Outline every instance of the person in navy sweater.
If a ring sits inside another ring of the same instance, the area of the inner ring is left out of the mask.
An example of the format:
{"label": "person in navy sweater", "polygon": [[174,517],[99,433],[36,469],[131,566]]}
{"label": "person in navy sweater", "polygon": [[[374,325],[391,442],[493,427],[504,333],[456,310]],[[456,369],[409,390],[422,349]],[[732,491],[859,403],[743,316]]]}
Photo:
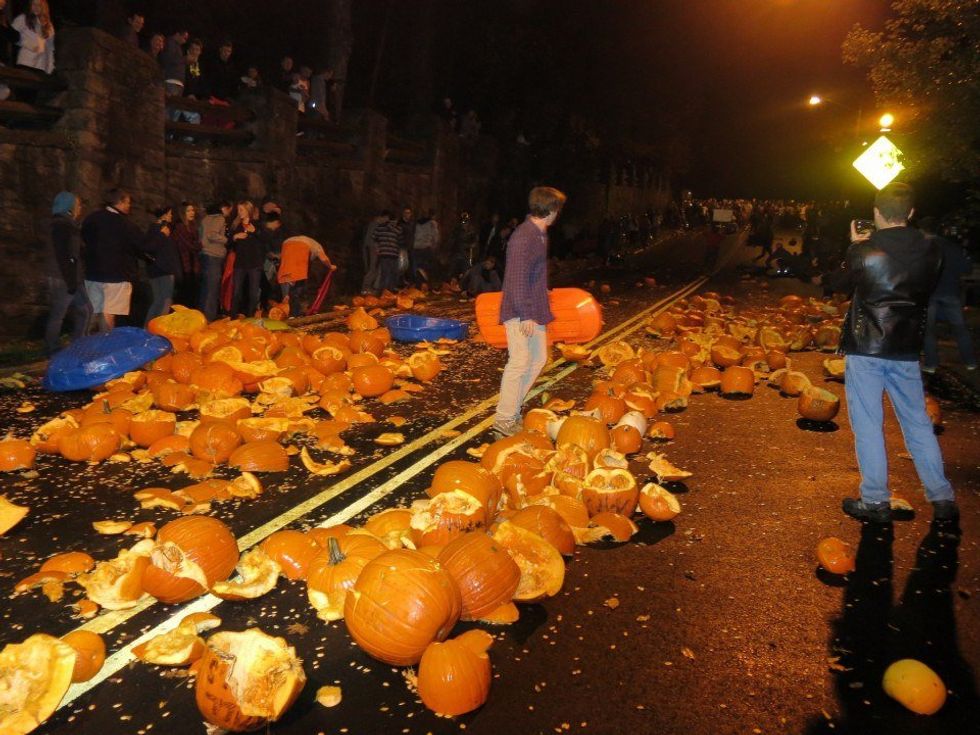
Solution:
{"label": "person in navy sweater", "polygon": [[547,361],[548,354],[546,325],[554,319],[548,303],[547,269],[548,229],[556,220],[566,200],[566,195],[557,189],[537,186],[529,194],[529,214],[525,221],[515,229],[508,243],[500,315],[500,322],[505,326],[508,348],[508,362],[504,368],[493,430],[504,436],[513,435],[521,430],[521,407],[528,392]]}

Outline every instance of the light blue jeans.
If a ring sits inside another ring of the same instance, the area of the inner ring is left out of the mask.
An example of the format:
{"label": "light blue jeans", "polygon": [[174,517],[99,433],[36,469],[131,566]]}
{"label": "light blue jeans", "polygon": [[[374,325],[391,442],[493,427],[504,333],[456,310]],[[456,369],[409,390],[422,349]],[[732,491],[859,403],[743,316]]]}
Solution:
{"label": "light blue jeans", "polygon": [[536,379],[547,362],[548,354],[546,327],[540,324],[535,324],[531,337],[526,337],[520,333],[519,320],[515,318],[504,322],[508,348],[508,359],[501,378],[501,385],[496,415],[496,422],[521,421],[520,410],[526,396]]}
{"label": "light blue jeans", "polygon": [[931,502],[954,499],[954,491],[944,473],[942,454],[929,417],[926,412],[921,374],[918,362],[893,360],[857,355],[846,355],[845,382],[848,414],[855,440],[856,453],[861,476],[860,495],[866,503],[889,502],[887,458],[883,430],[883,393],[887,393],[900,425],[906,446],[913,459],[916,470],[925,490],[926,498]]}

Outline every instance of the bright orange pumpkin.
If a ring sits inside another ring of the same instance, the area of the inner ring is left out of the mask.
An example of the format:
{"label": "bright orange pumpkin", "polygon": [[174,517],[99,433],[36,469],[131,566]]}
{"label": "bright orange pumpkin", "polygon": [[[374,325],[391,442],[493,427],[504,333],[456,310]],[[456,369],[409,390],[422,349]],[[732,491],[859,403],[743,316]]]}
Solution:
{"label": "bright orange pumpkin", "polygon": [[314,557],[320,553],[320,548],[314,539],[299,530],[282,530],[273,533],[261,542],[260,547],[266,554],[280,565],[283,574],[290,580],[306,579],[308,569]]}
{"label": "bright orange pumpkin", "polygon": [[447,544],[437,558],[439,562],[452,576],[460,590],[462,602],[461,620],[478,620],[512,599],[520,580],[521,573],[519,568],[504,548],[494,542],[486,533],[476,531],[461,535]]}
{"label": "bright orange pumpkin", "polygon": [[274,441],[265,440],[245,443],[238,447],[231,455],[228,460],[229,466],[237,468],[243,471],[258,472],[279,472],[286,471],[289,466],[289,456],[283,446]]}
{"label": "bright orange pumpkin", "polygon": [[37,451],[28,440],[18,439],[8,436],[7,438],[0,440],[0,472],[8,472],[33,468]]}
{"label": "bright orange pumpkin", "polygon": [[420,661],[418,672],[418,689],[419,695],[426,707],[440,715],[451,716],[461,715],[479,708],[486,702],[491,684],[491,666],[487,651],[493,643],[493,637],[484,630],[470,630],[451,640],[431,643],[426,649]]}
{"label": "bright orange pumpkin", "polygon": [[220,520],[208,516],[192,515],[169,522],[160,529],[156,537],[157,545],[150,556],[150,564],[143,573],[142,585],[145,592],[166,603],[182,602],[203,594],[216,582],[225,580],[234,571],[239,559],[237,542],[229,527]]}
{"label": "bright orange pumpkin", "polygon": [[460,592],[451,575],[436,561],[422,553],[406,549],[395,549],[380,555],[365,566],[345,601],[344,616],[346,626],[354,641],[371,656],[391,665],[404,666],[417,664],[429,644],[446,638],[460,616],[462,604]]}
{"label": "bright orange pumpkin", "polygon": [[381,365],[370,365],[354,369],[352,378],[355,391],[365,397],[377,397],[391,389],[394,377],[392,373],[388,368]]}

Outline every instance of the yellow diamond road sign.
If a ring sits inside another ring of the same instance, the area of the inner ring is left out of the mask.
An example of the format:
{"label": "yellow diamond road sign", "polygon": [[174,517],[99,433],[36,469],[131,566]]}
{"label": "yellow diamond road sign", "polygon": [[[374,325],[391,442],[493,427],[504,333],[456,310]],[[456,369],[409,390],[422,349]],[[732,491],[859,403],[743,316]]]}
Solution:
{"label": "yellow diamond road sign", "polygon": [[899,158],[904,154],[885,136],[881,136],[871,145],[858,158],[854,160],[852,165],[879,190],[888,184],[905,168]]}

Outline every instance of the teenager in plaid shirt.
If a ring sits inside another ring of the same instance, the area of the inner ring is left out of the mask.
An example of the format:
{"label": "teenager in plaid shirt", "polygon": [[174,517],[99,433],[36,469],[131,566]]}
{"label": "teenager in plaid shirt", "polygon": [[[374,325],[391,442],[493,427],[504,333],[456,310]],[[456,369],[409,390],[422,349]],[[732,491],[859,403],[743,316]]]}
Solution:
{"label": "teenager in plaid shirt", "polygon": [[548,304],[547,271],[548,229],[556,220],[566,200],[566,195],[557,189],[537,186],[529,194],[529,214],[524,222],[515,229],[508,243],[500,316],[507,335],[508,361],[503,372],[498,404],[493,429],[501,435],[509,436],[521,431],[521,407],[526,395],[546,363],[548,355],[546,325],[554,319]]}

